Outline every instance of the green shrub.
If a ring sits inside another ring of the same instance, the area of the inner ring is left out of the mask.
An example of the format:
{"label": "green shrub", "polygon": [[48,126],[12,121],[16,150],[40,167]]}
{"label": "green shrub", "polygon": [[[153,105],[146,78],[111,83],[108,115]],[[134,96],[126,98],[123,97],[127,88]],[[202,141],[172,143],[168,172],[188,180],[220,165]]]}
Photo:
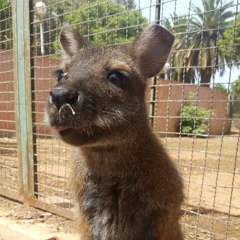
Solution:
{"label": "green shrub", "polygon": [[181,112],[180,113],[179,123],[178,124],[179,130],[182,134],[200,136],[206,135],[207,131],[207,127],[209,116],[214,113],[212,112],[211,114],[211,110],[206,110],[205,108],[199,107],[197,106],[196,101],[196,94],[191,92],[190,92],[184,107],[183,107]]}
{"label": "green shrub", "polygon": [[228,89],[222,84],[219,83],[215,84],[213,88],[222,92],[223,93],[228,93]]}

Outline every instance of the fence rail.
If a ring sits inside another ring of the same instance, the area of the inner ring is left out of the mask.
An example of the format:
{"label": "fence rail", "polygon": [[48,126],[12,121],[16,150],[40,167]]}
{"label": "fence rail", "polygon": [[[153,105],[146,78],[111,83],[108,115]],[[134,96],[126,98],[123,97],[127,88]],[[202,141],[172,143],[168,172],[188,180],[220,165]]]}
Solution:
{"label": "fence rail", "polygon": [[150,79],[146,97],[150,120],[153,127],[181,172],[184,179],[186,199],[182,207],[182,225],[187,239],[240,239],[240,208],[239,204],[240,194],[240,164],[239,160],[240,120],[240,79],[238,72],[240,56],[240,26],[239,1],[159,0],[155,1],[91,0],[74,1],[45,0],[45,5],[40,1],[7,1],[0,1],[0,194],[71,219],[73,218],[73,204],[68,184],[69,166],[72,154],[71,147],[56,139],[49,128],[44,125],[44,111],[50,89],[57,83],[52,74],[60,65],[60,50],[58,39],[63,22],[69,22],[94,44],[101,45],[121,45],[129,42],[150,23],[156,22],[168,28],[175,36],[175,43],[166,65],[162,71],[156,78]]}

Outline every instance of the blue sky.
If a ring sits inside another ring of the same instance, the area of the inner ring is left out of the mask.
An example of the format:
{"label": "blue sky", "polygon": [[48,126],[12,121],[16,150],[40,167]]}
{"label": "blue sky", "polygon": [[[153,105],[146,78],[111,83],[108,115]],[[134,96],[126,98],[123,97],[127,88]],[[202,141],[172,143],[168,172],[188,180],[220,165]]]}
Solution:
{"label": "blue sky", "polygon": [[[189,7],[191,3],[193,3],[197,6],[201,7],[202,5],[202,1],[200,0],[162,0],[161,17],[165,18],[169,18],[170,14],[174,15],[174,13],[178,15],[188,15],[190,12]],[[240,74],[239,69],[235,68],[229,69],[227,67],[224,76],[220,77],[219,73],[216,73],[216,74],[214,82],[217,83],[221,83],[225,85],[237,79]],[[151,1],[153,6],[154,5],[155,5],[156,0],[144,0],[140,2],[140,7],[146,9],[143,9],[143,15],[151,22],[153,22],[155,18],[155,6],[150,7]],[[235,5],[232,9],[233,12],[236,12],[236,7]]]}

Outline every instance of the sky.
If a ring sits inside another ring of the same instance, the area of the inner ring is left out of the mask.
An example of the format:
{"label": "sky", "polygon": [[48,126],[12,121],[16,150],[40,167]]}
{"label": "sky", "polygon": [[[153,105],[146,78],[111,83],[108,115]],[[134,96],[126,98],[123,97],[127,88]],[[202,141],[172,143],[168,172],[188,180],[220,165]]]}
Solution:
{"label": "sky", "polygon": [[[191,3],[193,3],[197,6],[201,7],[202,5],[202,0],[161,0],[162,5],[161,12],[161,16],[165,18],[169,18],[171,16],[169,15],[174,15],[174,13],[178,15],[188,15],[190,12],[189,7]],[[216,83],[221,83],[225,85],[237,79],[240,74],[240,70],[235,67],[230,70],[226,67],[225,73],[222,77],[217,73],[216,73],[214,81]],[[156,0],[141,0],[140,2],[140,6],[143,10],[142,12],[145,17],[151,22],[154,22],[155,16],[155,6]],[[235,5],[232,9],[233,12],[236,12],[237,9]],[[150,7],[151,3],[152,1],[152,7]]]}

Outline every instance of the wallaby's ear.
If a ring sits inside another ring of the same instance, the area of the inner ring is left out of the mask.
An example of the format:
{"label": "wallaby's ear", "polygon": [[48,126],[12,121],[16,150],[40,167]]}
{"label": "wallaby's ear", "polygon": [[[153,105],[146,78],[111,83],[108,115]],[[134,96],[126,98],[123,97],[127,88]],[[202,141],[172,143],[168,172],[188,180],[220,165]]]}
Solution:
{"label": "wallaby's ear", "polygon": [[74,31],[70,25],[68,24],[64,24],[60,36],[60,40],[61,46],[63,53],[63,59],[66,61],[70,61],[72,57],[76,54],[77,51],[84,47],[88,45],[87,41],[84,38],[78,31]]}
{"label": "wallaby's ear", "polygon": [[162,27],[156,24],[150,26],[136,38],[134,42],[130,46],[130,52],[135,61],[139,64],[140,69],[143,76],[148,78],[157,75],[163,67],[167,59],[173,43],[174,41],[174,37],[169,31]]}

